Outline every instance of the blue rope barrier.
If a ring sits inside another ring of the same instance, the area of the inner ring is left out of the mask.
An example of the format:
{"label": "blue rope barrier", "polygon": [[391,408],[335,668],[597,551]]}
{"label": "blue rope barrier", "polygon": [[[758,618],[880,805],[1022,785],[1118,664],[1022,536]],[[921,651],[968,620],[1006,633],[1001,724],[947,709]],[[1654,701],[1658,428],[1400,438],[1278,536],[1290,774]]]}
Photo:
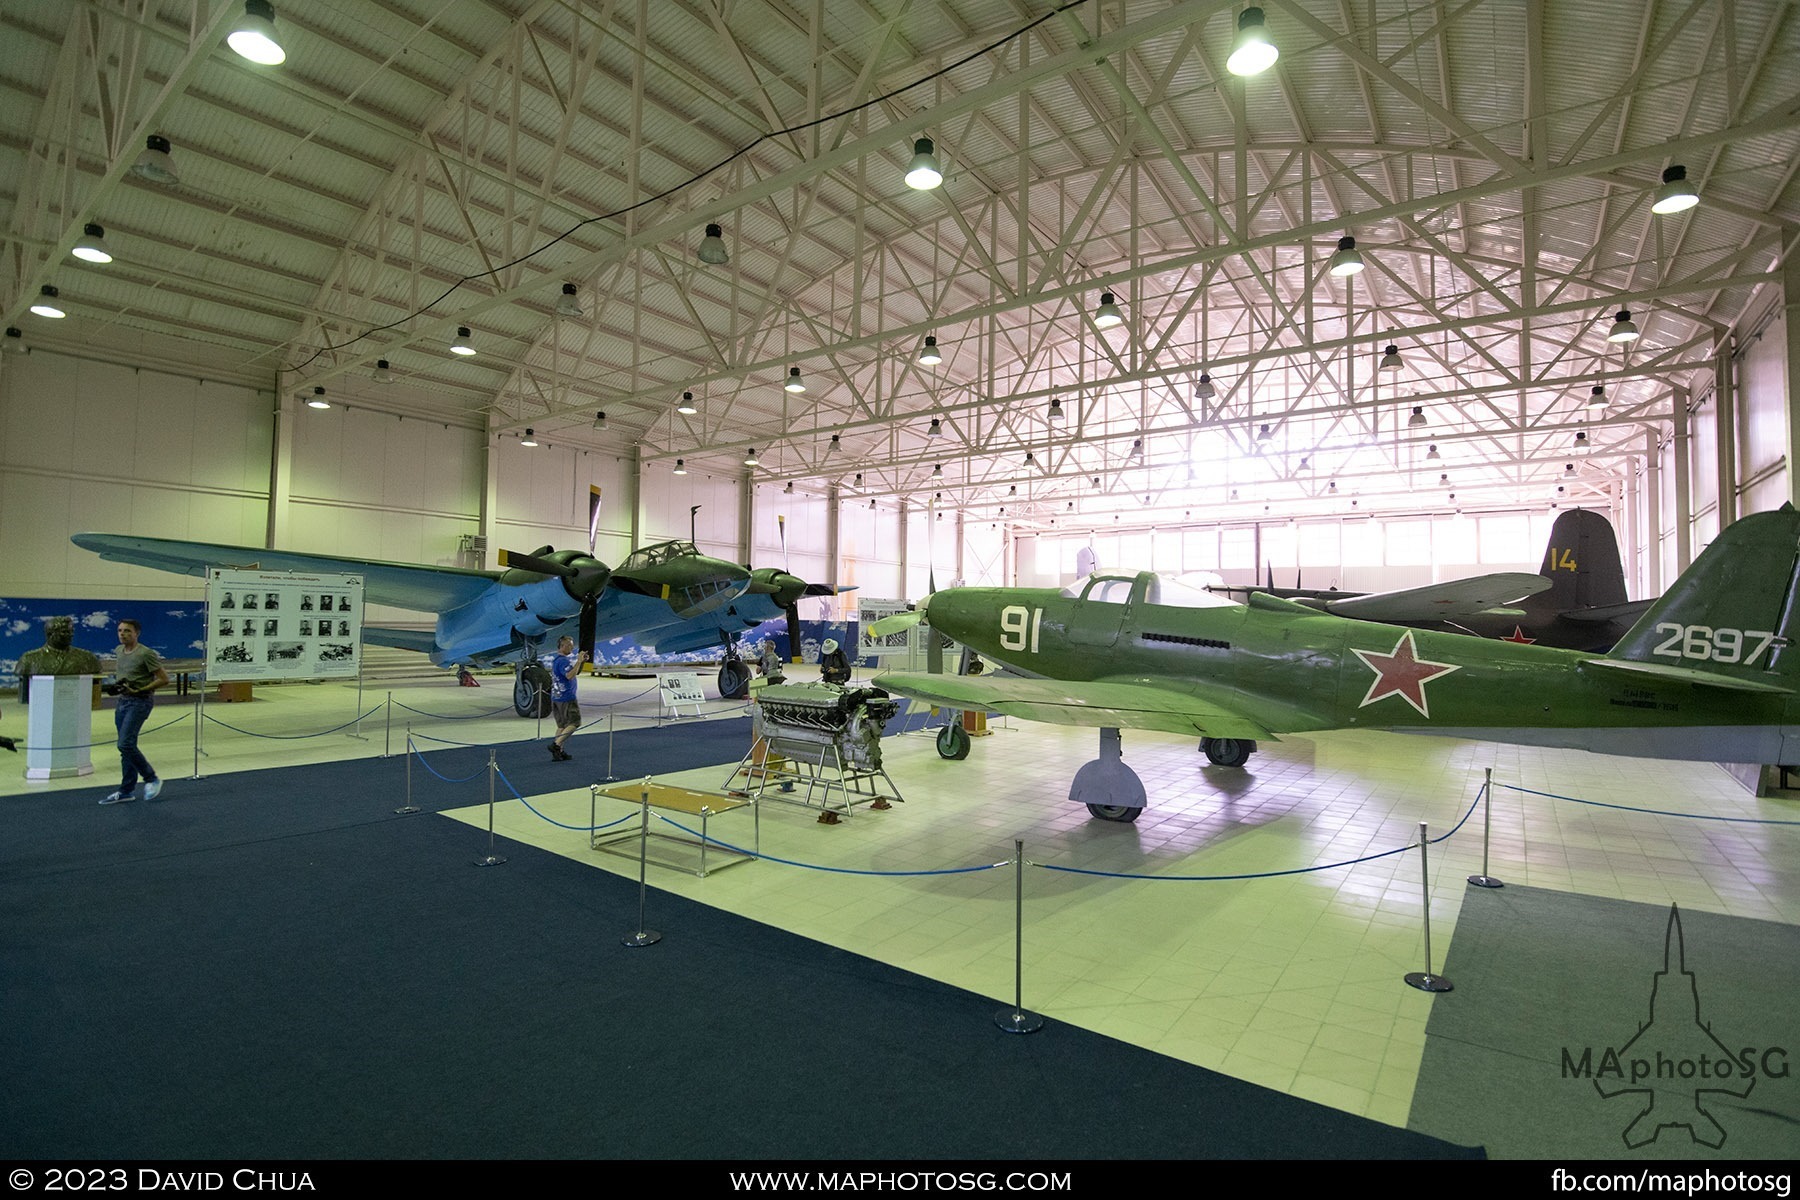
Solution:
{"label": "blue rope barrier", "polygon": [[633,814],[627,814],[615,821],[600,825],[574,825],[555,820],[534,806],[529,799],[517,791],[506,777],[503,771],[496,767],[496,773],[515,799],[519,800],[527,809],[546,823],[561,829],[591,833],[600,831],[622,823],[631,819]]}
{"label": "blue rope barrier", "polygon": [[[1102,877],[1156,881],[1208,882],[1213,881],[1237,881],[1307,874],[1360,864],[1407,852],[1418,847],[1419,843],[1415,842],[1386,851],[1336,863],[1276,871],[1226,875],[1155,875],[1121,872],[1113,872],[1028,862],[1032,866],[1051,871]],[[1427,844],[1436,844],[1449,838],[1462,828],[1479,804],[1486,784],[1478,791],[1468,810],[1451,830],[1435,838],[1427,838]]]}
{"label": "blue rope barrier", "polygon": [[1800,826],[1800,821],[1757,818],[1744,818],[1685,813],[1605,803],[1539,791],[1509,784],[1500,785],[1522,793],[1557,799],[1588,806],[1694,820],[1781,826]]}
{"label": "blue rope barrier", "polygon": [[486,770],[485,765],[470,776],[454,779],[444,776],[431,767],[417,747],[409,739],[408,744],[409,751],[418,757],[421,765],[432,775],[442,781],[455,784],[467,782],[479,777]]}
{"label": "blue rope barrier", "polygon": [[883,871],[828,867],[746,850],[727,842],[700,833],[656,812],[657,818],[694,837],[737,854],[790,866],[827,873],[855,875],[902,877],[917,876],[953,875],[986,871],[1011,865],[1010,860],[970,867],[906,871]]}
{"label": "blue rope barrier", "polygon": [[327,735],[355,725],[371,716],[383,706],[378,704],[367,712],[337,727],[314,733],[295,735],[262,734],[232,726],[209,715],[205,719],[223,727],[247,736],[278,740],[302,740],[307,738]]}

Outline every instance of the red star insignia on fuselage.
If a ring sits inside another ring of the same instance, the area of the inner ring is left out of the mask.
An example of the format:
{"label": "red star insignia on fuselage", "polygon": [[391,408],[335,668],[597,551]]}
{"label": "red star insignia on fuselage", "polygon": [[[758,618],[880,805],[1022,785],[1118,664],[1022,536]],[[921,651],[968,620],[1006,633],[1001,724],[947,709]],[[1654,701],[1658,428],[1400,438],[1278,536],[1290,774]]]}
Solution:
{"label": "red star insignia on fuselage", "polygon": [[1534,644],[1537,639],[1526,635],[1523,631],[1521,626],[1515,625],[1515,629],[1512,634],[1498,639],[1521,644]]}
{"label": "red star insignia on fuselage", "polygon": [[1357,649],[1353,651],[1376,675],[1359,707],[1365,707],[1390,695],[1398,695],[1424,717],[1430,718],[1424,684],[1431,679],[1460,669],[1460,665],[1418,659],[1413,634],[1410,630],[1402,634],[1391,653],[1385,654]]}

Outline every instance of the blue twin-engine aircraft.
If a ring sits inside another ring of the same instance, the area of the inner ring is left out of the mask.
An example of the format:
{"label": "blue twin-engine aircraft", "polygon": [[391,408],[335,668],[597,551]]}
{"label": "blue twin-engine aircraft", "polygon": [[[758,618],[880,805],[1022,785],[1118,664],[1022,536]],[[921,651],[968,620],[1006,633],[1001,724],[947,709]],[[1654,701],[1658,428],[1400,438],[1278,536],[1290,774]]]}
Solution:
{"label": "blue twin-engine aircraft", "polygon": [[421,651],[445,667],[515,664],[514,707],[524,717],[548,713],[550,677],[538,660],[566,633],[592,656],[597,630],[609,637],[630,636],[661,655],[718,647],[723,655],[718,680],[721,696],[746,695],[751,671],[738,655],[735,642],[745,630],[785,614],[792,645],[799,645],[797,603],[805,597],[837,594],[834,586],[810,584],[776,567],[755,569],[701,554],[691,541],[668,541],[640,548],[614,569],[587,552],[542,547],[529,554],[501,552],[502,570],[457,568],[113,534],[81,533],[71,541],[105,559],[203,578],[212,567],[277,571],[354,573],[363,576],[365,602],[436,614],[433,631],[364,625],[364,642]]}

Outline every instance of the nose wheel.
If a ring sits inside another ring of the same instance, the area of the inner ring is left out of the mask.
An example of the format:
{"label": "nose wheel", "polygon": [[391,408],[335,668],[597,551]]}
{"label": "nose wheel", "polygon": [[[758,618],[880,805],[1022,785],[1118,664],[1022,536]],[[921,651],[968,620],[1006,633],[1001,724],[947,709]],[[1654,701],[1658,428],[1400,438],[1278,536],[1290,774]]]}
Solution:
{"label": "nose wheel", "polygon": [[1137,821],[1146,801],[1146,789],[1134,771],[1122,761],[1122,736],[1118,728],[1101,728],[1100,733],[1100,757],[1082,766],[1072,781],[1069,798],[1086,805],[1091,815],[1100,820],[1122,823]]}

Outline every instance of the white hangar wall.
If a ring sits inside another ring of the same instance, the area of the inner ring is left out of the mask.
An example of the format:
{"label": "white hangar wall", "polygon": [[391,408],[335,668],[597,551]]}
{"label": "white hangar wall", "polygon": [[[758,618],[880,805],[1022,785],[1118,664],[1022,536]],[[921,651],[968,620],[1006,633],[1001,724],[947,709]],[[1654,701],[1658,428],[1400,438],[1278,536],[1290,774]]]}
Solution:
{"label": "white hangar wall", "polygon": [[1777,508],[1793,495],[1788,458],[1791,393],[1787,360],[1791,315],[1776,307],[1767,325],[1747,340],[1735,373],[1740,411],[1737,446],[1741,495],[1739,512],[1746,513]]}
{"label": "white hangar wall", "polygon": [[[275,538],[281,549],[391,561],[458,566],[459,538],[479,531],[484,469],[481,431],[355,407],[314,410],[290,400],[283,417],[290,431],[284,527]],[[260,530],[250,544],[264,541]]]}
{"label": "white hangar wall", "polygon": [[73,532],[107,532],[261,545],[267,521],[274,392],[58,354],[41,349],[6,357],[0,367],[0,593],[20,597],[177,598],[197,594],[200,584],[161,572],[106,562],[68,541]]}

